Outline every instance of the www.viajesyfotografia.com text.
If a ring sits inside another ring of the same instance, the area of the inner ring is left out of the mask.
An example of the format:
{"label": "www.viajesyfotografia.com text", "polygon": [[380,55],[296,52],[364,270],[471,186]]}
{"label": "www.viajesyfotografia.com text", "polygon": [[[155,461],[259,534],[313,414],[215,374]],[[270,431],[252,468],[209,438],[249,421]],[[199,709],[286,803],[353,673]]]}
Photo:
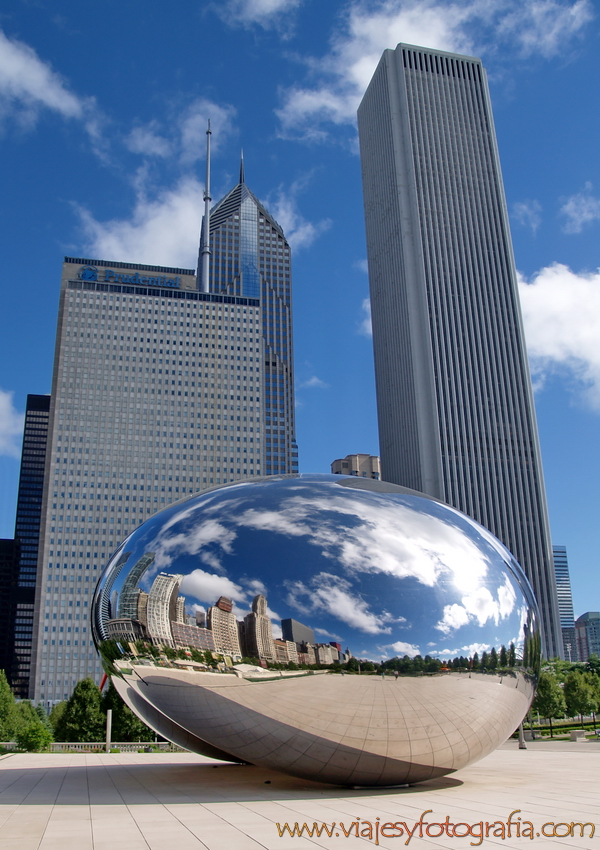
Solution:
{"label": "www.viajesyfotografia.com text", "polygon": [[404,844],[408,845],[413,838],[438,838],[444,836],[450,838],[472,838],[471,846],[480,846],[486,838],[521,838],[526,839],[543,838],[594,837],[595,827],[594,823],[580,821],[547,822],[537,827],[530,821],[518,816],[521,810],[512,811],[506,820],[480,821],[470,824],[463,822],[453,822],[448,815],[443,821],[424,820],[433,810],[425,810],[419,820],[412,823],[405,821],[383,821],[380,817],[370,820],[358,817],[354,820],[346,822],[275,824],[280,837],[358,837],[373,841],[377,846],[381,838],[404,838]]}

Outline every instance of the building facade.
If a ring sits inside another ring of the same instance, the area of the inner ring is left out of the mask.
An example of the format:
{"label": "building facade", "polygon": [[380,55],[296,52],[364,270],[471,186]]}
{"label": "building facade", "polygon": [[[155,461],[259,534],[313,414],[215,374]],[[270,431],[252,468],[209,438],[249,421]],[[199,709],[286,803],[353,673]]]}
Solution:
{"label": "building facade", "polygon": [[353,454],[341,459],[334,460],[331,465],[331,470],[332,474],[353,475],[377,480],[381,480],[380,461],[379,456],[373,456],[366,454]]}
{"label": "building facade", "polygon": [[271,620],[267,613],[267,601],[264,595],[260,594],[254,597],[252,604],[252,610],[244,619],[244,646],[245,656],[254,657],[268,661],[277,661],[276,650],[273,638]]}
{"label": "building facade", "polygon": [[553,545],[553,559],[557,591],[559,613],[565,661],[578,661],[579,657],[576,637],[572,595],[567,554],[566,547],[561,545]]}
{"label": "building facade", "polygon": [[229,656],[236,661],[242,657],[238,628],[238,623],[233,608],[233,601],[227,597],[221,596],[217,601],[215,605],[208,608],[206,617],[207,627],[212,633],[216,652]]}
{"label": "building facade", "polygon": [[590,655],[595,654],[600,656],[600,612],[587,612],[578,617],[575,623],[575,629],[578,647],[579,661],[587,661]]}
{"label": "building facade", "polygon": [[[280,228],[242,182],[215,209],[211,224],[211,278],[208,292],[199,291],[195,270],[92,259],[65,258],[62,275],[42,507],[33,639],[35,647],[30,696],[49,705],[68,696],[79,679],[92,675],[99,683],[102,673],[89,628],[89,606],[99,574],[120,542],[146,518],[188,494],[250,476],[297,471],[294,417],[291,317],[291,267],[289,247]],[[111,614],[113,618],[133,616],[129,609]]]}
{"label": "building facade", "polygon": [[16,697],[25,698],[29,697],[33,641],[35,593],[40,534],[44,475],[49,421],[50,395],[27,395],[15,527],[15,538],[18,548],[18,559],[12,581],[9,605],[3,609],[9,649],[5,668],[8,680]]}
{"label": "building facade", "polygon": [[539,443],[521,319],[511,239],[485,71],[478,59],[403,44],[385,51],[360,106],[358,114],[370,284],[382,478],[430,494],[458,508],[492,531],[518,559],[532,584],[541,610],[544,652],[552,658],[563,653]]}
{"label": "building facade", "polygon": [[[262,341],[264,440],[264,456],[263,475],[298,472],[298,451],[296,442],[293,358],[291,249],[280,226],[246,185],[243,164],[238,185],[213,207],[210,214],[210,257],[208,291],[217,294],[258,299],[262,324]],[[205,289],[202,277],[202,265],[199,257],[199,290]],[[200,246],[203,242],[204,222]]]}

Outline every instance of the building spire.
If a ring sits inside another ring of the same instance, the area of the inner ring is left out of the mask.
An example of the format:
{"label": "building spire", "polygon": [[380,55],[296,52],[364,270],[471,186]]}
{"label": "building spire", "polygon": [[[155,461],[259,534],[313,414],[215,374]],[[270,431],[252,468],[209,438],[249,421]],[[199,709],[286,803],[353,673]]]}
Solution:
{"label": "building spire", "polygon": [[201,286],[201,291],[205,293],[209,292],[209,271],[210,253],[210,203],[211,199],[210,188],[210,141],[211,131],[209,118],[206,133],[207,138],[206,157],[206,174],[204,194],[205,209],[204,213],[203,242],[201,252],[202,263]]}
{"label": "building spire", "polygon": [[241,149],[240,168],[240,172],[239,183],[244,185],[245,181],[244,162],[244,158],[243,149]]}

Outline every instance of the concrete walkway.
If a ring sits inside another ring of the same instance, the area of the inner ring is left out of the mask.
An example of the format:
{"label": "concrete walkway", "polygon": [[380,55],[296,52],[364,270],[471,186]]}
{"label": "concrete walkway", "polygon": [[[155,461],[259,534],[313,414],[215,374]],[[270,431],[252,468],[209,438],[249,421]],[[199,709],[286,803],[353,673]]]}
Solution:
{"label": "concrete walkway", "polygon": [[[0,850],[202,850],[258,850],[262,848],[343,848],[377,846],[402,849],[408,840],[402,822],[411,832],[425,810],[432,809],[423,819],[431,826],[417,828],[409,842],[413,848],[466,848],[478,845],[507,848],[600,848],[600,743],[532,742],[524,752],[511,741],[482,761],[451,776],[404,789],[348,789],[307,782],[251,766],[229,765],[190,754],[18,754],[0,758]],[[280,836],[276,824],[336,824],[331,835]],[[525,834],[532,823],[532,841],[513,825],[509,838],[506,824],[509,814],[519,808],[513,820]],[[571,822],[594,823],[597,833],[591,838],[589,825],[581,838],[579,827],[570,828]],[[485,838],[485,823],[497,822]],[[481,820],[484,824],[483,838],[479,838]],[[454,836],[453,824],[460,824]]]}

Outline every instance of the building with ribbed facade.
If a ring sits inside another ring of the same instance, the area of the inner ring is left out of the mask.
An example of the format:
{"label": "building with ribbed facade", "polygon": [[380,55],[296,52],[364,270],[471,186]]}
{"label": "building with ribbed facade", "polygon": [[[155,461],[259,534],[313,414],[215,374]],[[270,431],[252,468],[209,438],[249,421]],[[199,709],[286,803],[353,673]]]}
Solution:
{"label": "building with ribbed facade", "polygon": [[244,632],[245,654],[250,657],[272,661],[277,660],[275,644],[273,640],[271,620],[267,613],[267,601],[263,594],[259,594],[252,600],[252,611],[244,619]]}
{"label": "building with ribbed facade", "polygon": [[[210,229],[212,256],[207,291],[202,291],[195,270],[90,258],[65,257],[62,272],[51,400],[48,415],[48,449],[41,513],[36,589],[33,665],[29,696],[50,705],[69,696],[77,681],[90,675],[99,683],[103,673],[91,638],[89,607],[98,576],[119,544],[148,517],[190,493],[248,477],[297,471],[294,415],[290,252],[283,231],[246,186],[242,174],[240,183],[215,207]],[[135,619],[136,602],[151,603],[137,593],[133,581],[120,597],[123,611],[111,611],[111,619]],[[109,590],[102,601],[107,612],[113,603]],[[137,571],[141,573],[149,566],[142,560]]]}
{"label": "building with ribbed facade", "polygon": [[553,560],[555,573],[560,621],[565,660],[572,661],[578,661],[579,657],[576,637],[573,604],[567,553],[566,547],[562,545],[553,545]]}
{"label": "building with ribbed facade", "polygon": [[217,601],[215,605],[208,608],[206,614],[207,627],[212,633],[216,652],[229,656],[234,660],[238,660],[242,657],[237,620],[233,610],[233,601],[227,597],[221,596]]}
{"label": "building with ribbed facade", "polygon": [[563,654],[543,474],[507,213],[486,75],[479,59],[399,43],[394,50],[385,50],[358,110],[371,303],[382,479],[421,491],[455,506],[493,532],[519,560],[532,584],[541,610],[544,652],[551,657]]}
{"label": "building with ribbed facade", "polygon": [[158,645],[164,645],[172,647],[175,645],[171,629],[171,621],[179,621],[179,615],[184,605],[178,596],[179,585],[183,579],[183,575],[175,574],[159,573],[153,581],[148,597],[147,612],[147,629],[154,643]]}

